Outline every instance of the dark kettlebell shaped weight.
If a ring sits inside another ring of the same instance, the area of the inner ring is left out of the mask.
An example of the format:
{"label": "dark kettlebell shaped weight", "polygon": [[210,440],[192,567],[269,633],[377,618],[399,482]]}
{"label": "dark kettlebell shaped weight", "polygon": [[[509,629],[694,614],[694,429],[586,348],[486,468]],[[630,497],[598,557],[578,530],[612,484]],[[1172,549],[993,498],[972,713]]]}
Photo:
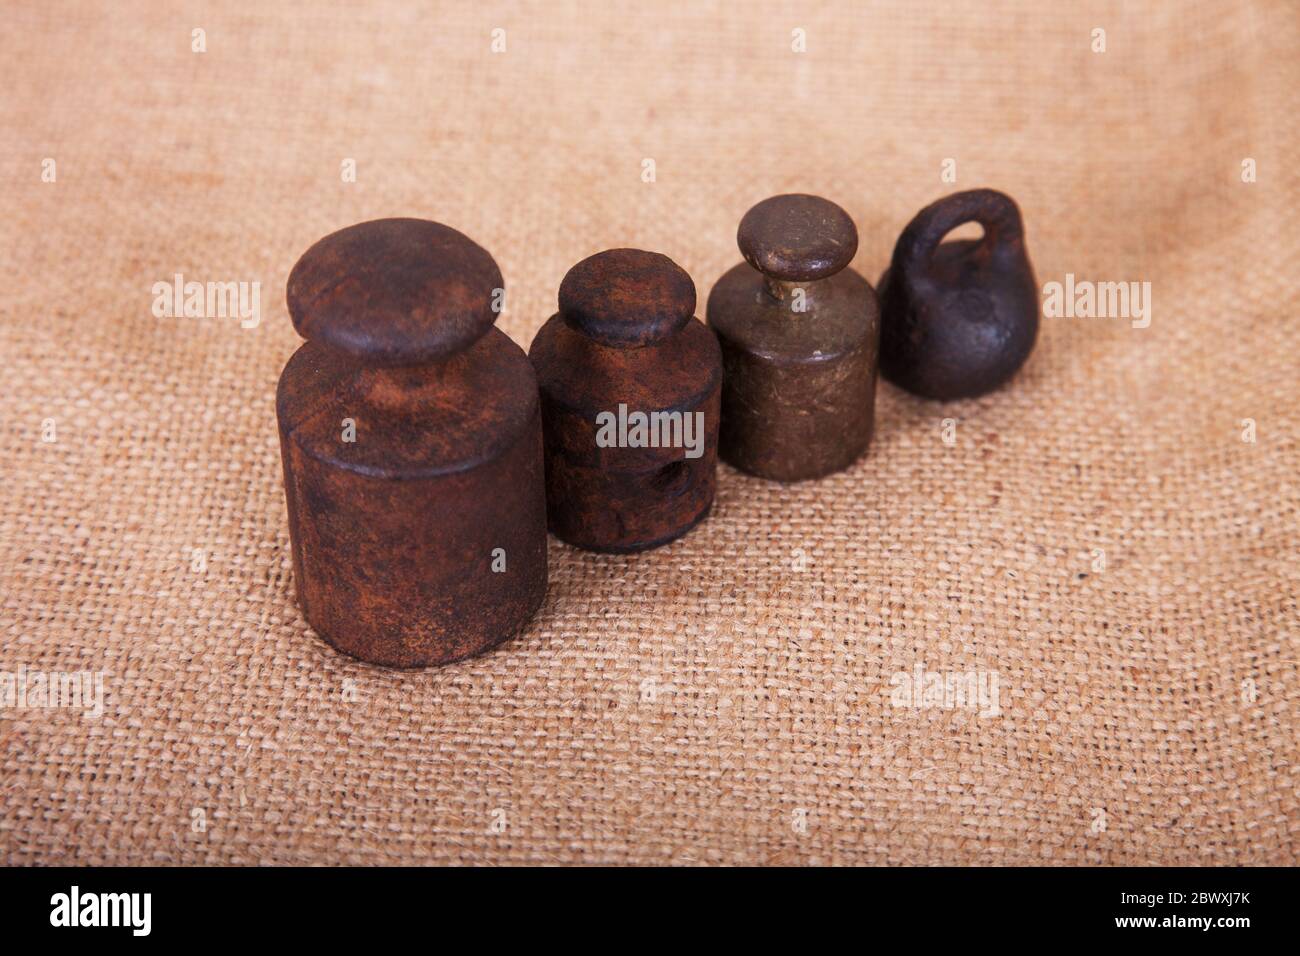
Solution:
{"label": "dark kettlebell shaped weight", "polygon": [[[1039,295],[1033,271],[1025,246],[1020,210],[1009,196],[987,188],[953,194],[926,207],[909,224],[898,239],[890,266],[880,280],[883,320],[881,354],[882,373],[893,383],[922,397],[945,400],[977,396],[1001,386],[1021,367],[1034,347],[1039,325]],[[985,235],[977,240],[940,241],[953,229],[972,220],[983,226]]]}
{"label": "dark kettlebell shaped weight", "polygon": [[666,256],[633,249],[614,249],[587,258],[570,269],[559,290],[559,311],[540,329],[528,353],[539,380],[546,449],[546,489],[550,529],[562,540],[589,550],[621,553],[647,550],[682,536],[707,516],[715,496],[721,365],[716,338],[693,314],[697,297],[690,277]]}
{"label": "dark kettlebell shaped weight", "polygon": [[289,360],[279,380],[277,406],[297,597],[309,625],[333,647],[370,663],[401,667],[441,665],[484,651],[516,634],[544,600],[547,567],[541,424],[535,377],[523,351],[494,326],[502,276],[491,255],[460,233],[439,223],[415,219],[384,219],[350,226],[315,243],[290,272],[286,299],[295,328],[308,340]]}
{"label": "dark kettlebell shaped weight", "polygon": [[849,215],[838,205],[816,196],[795,194],[772,197],[753,207],[741,220],[737,241],[746,260],[722,275],[709,296],[706,319],[719,338],[724,364],[720,454],[725,461],[749,473],[782,482],[821,477],[849,466],[868,448],[873,430],[880,321],[878,300],[870,284],[848,266],[857,249],[857,231]]}

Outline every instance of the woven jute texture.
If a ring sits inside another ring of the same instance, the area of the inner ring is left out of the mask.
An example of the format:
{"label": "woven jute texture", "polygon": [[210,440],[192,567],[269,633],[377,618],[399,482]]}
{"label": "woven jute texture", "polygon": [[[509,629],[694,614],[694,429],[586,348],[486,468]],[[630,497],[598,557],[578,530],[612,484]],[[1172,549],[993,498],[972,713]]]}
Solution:
{"label": "woven jute texture", "polygon": [[[681,5],[80,3],[10,0],[0,41],[3,494],[0,498],[0,668],[14,691],[0,712],[0,859],[8,863],[486,863],[1255,864],[1296,862],[1300,473],[1296,89],[1300,89],[1300,15],[1292,2]],[[753,202],[784,191],[817,192],[847,208],[862,235],[854,267],[875,283],[910,216],[945,192],[998,187],[1019,201],[1039,282],[1150,282],[1149,317],[1046,318],[1036,351],[1012,384],[982,399],[940,405],[881,384],[874,447],[854,468],[823,480],[781,487],[722,468],[714,515],[680,542],[638,557],[593,556],[552,540],[549,598],[526,632],[494,653],[437,671],[390,672],[341,657],[311,633],[295,607],[273,397],[278,374],[298,342],[282,299],[289,268],[315,239],[353,222],[397,214],[452,224],[495,254],[509,290],[500,326],[524,347],[551,312],[564,271],[597,250],[630,245],[668,253],[707,290],[737,260],[736,223]],[[153,285],[183,281],[260,283],[261,321],[155,316]],[[102,678],[102,710],[18,700],[42,678],[83,671]],[[923,686],[954,681],[950,697],[905,693],[920,669]],[[954,693],[967,677],[986,692],[981,702]]]}

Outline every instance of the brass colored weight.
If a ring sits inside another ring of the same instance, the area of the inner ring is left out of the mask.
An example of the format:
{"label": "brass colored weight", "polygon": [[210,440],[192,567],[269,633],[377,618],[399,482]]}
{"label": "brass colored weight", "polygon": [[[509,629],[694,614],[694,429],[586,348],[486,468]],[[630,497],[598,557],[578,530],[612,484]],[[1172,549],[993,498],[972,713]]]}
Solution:
{"label": "brass colored weight", "polygon": [[709,297],[706,319],[719,338],[724,364],[720,453],[725,461],[753,475],[786,482],[815,478],[846,468],[865,452],[872,437],[880,323],[878,300],[872,286],[848,265],[857,250],[857,231],[849,215],[833,202],[809,194],[776,195],[756,205],[741,219],[737,241],[745,260],[720,277]]}

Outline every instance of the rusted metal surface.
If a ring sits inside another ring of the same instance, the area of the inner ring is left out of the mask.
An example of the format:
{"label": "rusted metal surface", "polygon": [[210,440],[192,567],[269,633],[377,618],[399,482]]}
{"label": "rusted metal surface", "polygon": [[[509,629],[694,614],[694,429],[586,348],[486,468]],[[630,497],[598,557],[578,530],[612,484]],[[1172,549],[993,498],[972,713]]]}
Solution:
{"label": "rusted metal surface", "polygon": [[724,364],[720,450],[723,460],[751,474],[780,481],[797,481],[822,476],[847,467],[866,451],[872,437],[880,322],[877,296],[868,282],[847,266],[857,250],[857,232],[850,218],[838,205],[818,197],[798,194],[773,197],[758,204],[742,218],[737,240],[746,261],[726,272],[715,285],[708,300],[707,321],[719,338]]}
{"label": "rusted metal surface", "polygon": [[[545,437],[548,514],[551,530],[563,540],[589,550],[631,553],[652,548],[680,537],[706,517],[714,500],[721,377],[720,355],[714,335],[693,315],[697,297],[689,276],[665,255],[619,248],[586,259],[567,273],[559,293],[560,310],[539,331],[528,352],[539,380]],[[602,447],[598,440],[602,412],[618,416],[620,405],[630,414],[677,413],[684,429],[689,415],[703,414],[698,457],[691,457],[686,447]]]}
{"label": "rusted metal surface", "polygon": [[560,313],[568,324],[599,344],[613,348],[637,348],[669,338],[692,318],[696,302],[695,286],[690,277],[667,256],[638,250],[618,249],[593,255],[573,266],[562,281],[558,296]]}
{"label": "rusted metal surface", "polygon": [[[290,275],[286,297],[295,328],[309,340],[289,359],[278,385],[277,405],[297,596],[307,621],[331,646],[366,661],[401,668],[444,664],[487,650],[518,632],[544,599],[547,569],[541,422],[535,376],[524,352],[492,325],[502,276],[488,253],[453,229],[419,219],[390,219],[358,224],[324,238],[305,253]],[[347,441],[349,421],[356,440]]]}
{"label": "rusted metal surface", "polygon": [[[883,374],[894,384],[926,398],[946,400],[981,395],[1006,383],[1024,363],[1035,345],[1039,323],[1039,292],[1026,248],[1021,213],[1012,198],[988,188],[953,194],[926,207],[905,228],[896,245],[891,264],[880,280],[883,319],[881,365]],[[979,240],[940,241],[951,231],[966,222],[978,222],[985,230]]]}
{"label": "rusted metal surface", "polygon": [[409,366],[435,362],[473,344],[493,326],[497,314],[493,309],[493,291],[503,287],[501,272],[488,252],[454,229],[432,221],[405,218],[370,221],[340,230],[315,243],[301,258],[289,277],[288,300],[295,327],[304,338],[340,351],[369,366]]}

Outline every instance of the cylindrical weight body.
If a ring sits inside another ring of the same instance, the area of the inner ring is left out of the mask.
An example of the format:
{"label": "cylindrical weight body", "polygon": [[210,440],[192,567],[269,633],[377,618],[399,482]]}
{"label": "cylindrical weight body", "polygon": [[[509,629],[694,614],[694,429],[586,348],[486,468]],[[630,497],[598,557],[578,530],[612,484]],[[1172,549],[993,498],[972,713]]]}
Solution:
{"label": "cylindrical weight body", "polygon": [[803,283],[772,283],[745,262],[726,272],[713,289],[707,307],[708,323],[718,336],[724,364],[720,453],[723,460],[753,475],[780,481],[798,481],[822,476],[849,466],[866,450],[872,438],[880,324],[876,296],[868,283],[852,270],[844,269],[827,278]]}
{"label": "cylindrical weight body", "polygon": [[546,476],[549,528],[564,541],[591,550],[621,553],[647,550],[684,535],[707,516],[715,496],[721,378],[720,355],[715,337],[699,320],[691,319],[669,336],[638,348],[606,347],[574,329],[558,313],[541,328],[530,349],[530,357],[538,373],[546,446]]}
{"label": "cylindrical weight body", "polygon": [[330,349],[308,342],[289,360],[279,383],[277,405],[297,596],[307,622],[333,647],[369,662],[398,667],[441,665],[481,652],[516,634],[543,601],[547,577],[541,419],[533,372],[523,352],[495,328],[467,349],[439,363],[405,368],[365,368]]}

